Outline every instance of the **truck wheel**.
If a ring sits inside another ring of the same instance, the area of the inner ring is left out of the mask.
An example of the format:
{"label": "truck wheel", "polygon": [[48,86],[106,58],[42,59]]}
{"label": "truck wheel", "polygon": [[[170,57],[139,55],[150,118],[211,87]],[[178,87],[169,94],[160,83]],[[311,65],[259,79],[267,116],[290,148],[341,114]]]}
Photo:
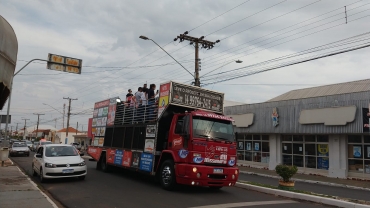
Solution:
{"label": "truck wheel", "polygon": [[101,158],[100,165],[100,169],[104,172],[109,172],[109,167],[106,162],[106,156],[104,153]]}
{"label": "truck wheel", "polygon": [[161,166],[160,173],[160,183],[163,189],[164,188],[166,190],[174,190],[176,187],[176,177],[174,168],[174,164],[173,160],[165,160]]}

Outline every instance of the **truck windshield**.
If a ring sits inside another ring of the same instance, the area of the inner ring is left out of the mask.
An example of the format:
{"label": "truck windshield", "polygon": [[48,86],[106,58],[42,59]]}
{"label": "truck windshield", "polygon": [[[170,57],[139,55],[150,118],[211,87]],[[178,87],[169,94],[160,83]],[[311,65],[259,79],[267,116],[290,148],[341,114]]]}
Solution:
{"label": "truck windshield", "polygon": [[233,142],[234,140],[233,125],[232,127],[231,121],[227,121],[215,119],[204,117],[193,117],[193,136],[218,140],[225,140]]}

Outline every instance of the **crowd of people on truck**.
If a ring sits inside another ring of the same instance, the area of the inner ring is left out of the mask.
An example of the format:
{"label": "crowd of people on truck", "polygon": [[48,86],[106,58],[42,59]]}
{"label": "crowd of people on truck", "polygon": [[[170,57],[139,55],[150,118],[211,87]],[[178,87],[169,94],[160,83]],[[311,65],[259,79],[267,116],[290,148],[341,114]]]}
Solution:
{"label": "crowd of people on truck", "polygon": [[143,87],[138,87],[138,91],[133,94],[131,88],[126,95],[126,100],[124,101],[125,107],[125,113],[124,117],[130,119],[131,117],[132,122],[147,122],[155,120],[156,116],[155,115],[157,110],[156,106],[157,106],[156,96],[159,94],[158,89],[156,92],[156,85],[151,83],[148,89],[146,84],[144,84]]}

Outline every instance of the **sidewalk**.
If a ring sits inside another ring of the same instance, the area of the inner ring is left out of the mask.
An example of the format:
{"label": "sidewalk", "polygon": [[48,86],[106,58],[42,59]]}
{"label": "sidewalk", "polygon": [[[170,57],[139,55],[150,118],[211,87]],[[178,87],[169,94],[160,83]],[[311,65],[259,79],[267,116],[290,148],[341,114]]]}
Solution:
{"label": "sidewalk", "polygon": [[35,183],[32,182],[26,175],[22,173],[18,167],[13,164],[10,160],[6,160],[3,168],[0,164],[0,206],[5,208],[9,207],[20,208],[58,208],[44,193],[42,193]]}
{"label": "sidewalk", "polygon": [[[363,181],[357,180],[343,179],[331,178],[323,176],[300,174],[298,173],[291,179],[297,182],[296,183],[295,188],[298,190],[306,191],[333,196],[352,199],[370,201],[370,181]],[[274,172],[276,171],[262,169],[239,166],[240,171],[239,180],[253,182],[268,185],[274,186],[278,186],[278,180],[280,177]]]}

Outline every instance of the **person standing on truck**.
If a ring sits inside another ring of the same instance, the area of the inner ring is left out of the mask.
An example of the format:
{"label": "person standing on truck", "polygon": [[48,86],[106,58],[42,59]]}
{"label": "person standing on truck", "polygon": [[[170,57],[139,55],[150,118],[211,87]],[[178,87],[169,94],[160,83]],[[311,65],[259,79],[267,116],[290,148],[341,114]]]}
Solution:
{"label": "person standing on truck", "polygon": [[154,84],[150,84],[150,88],[148,92],[148,120],[154,120],[155,118],[154,114],[155,104],[155,97],[158,93],[158,90],[155,94],[156,85]]}
{"label": "person standing on truck", "polygon": [[133,122],[140,122],[142,120],[143,116],[143,112],[144,110],[142,105],[142,101],[145,95],[142,91],[142,87],[139,87],[137,92],[135,94],[136,105],[135,108],[136,106],[135,121]]}

